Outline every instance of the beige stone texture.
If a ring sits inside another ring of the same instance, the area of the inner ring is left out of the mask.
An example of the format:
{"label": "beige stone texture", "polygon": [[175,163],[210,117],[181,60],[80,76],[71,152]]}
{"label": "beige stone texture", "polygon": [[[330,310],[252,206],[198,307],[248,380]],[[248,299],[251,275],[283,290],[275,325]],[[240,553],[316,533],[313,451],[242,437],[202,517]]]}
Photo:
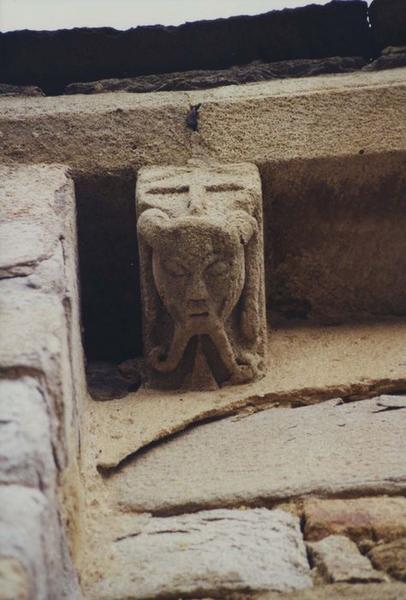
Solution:
{"label": "beige stone texture", "polygon": [[[265,235],[267,251],[265,260],[268,283],[267,309],[291,316],[300,316],[330,322],[368,318],[376,319],[378,315],[402,315],[406,309],[406,243],[404,232],[406,225],[406,194],[405,151],[370,154],[367,149],[360,148],[360,153],[307,160],[302,158],[295,160],[265,164],[260,167],[262,177],[265,211]],[[385,204],[381,203],[384,192]]]}
{"label": "beige stone texture", "polygon": [[145,164],[184,164],[190,156],[190,132],[185,124],[189,106],[187,96],[182,93],[165,93],[140,95],[121,93],[115,93],[91,97],[81,96],[65,96],[40,98],[17,98],[0,98],[0,146],[3,163],[23,162],[28,163],[62,163],[71,167],[76,172],[118,169],[129,167],[136,169]]}
{"label": "beige stone texture", "polygon": [[140,527],[117,538],[106,549],[111,555],[108,573],[88,591],[87,597],[99,600],[131,598],[138,599],[158,597],[202,597],[206,596],[223,597],[227,592],[236,591],[276,590],[281,591],[311,587],[312,583],[304,545],[297,518],[278,510],[255,509],[246,511],[216,510],[168,518],[150,518]]}
{"label": "beige stone texture", "polygon": [[356,544],[347,537],[338,535],[331,535],[318,542],[309,542],[306,544],[310,557],[312,563],[326,583],[376,583],[383,582],[388,580],[385,575],[373,568],[370,561],[360,553]]}
{"label": "beige stone texture", "polygon": [[319,540],[331,534],[346,535],[358,543],[362,541],[364,542],[368,540],[372,543],[377,540],[390,541],[406,536],[406,498],[398,496],[393,497],[385,496],[381,497],[372,497],[341,499],[331,499],[309,498],[304,503],[303,510],[305,521],[304,533],[307,540]]}
{"label": "beige stone texture", "polygon": [[27,574],[23,565],[17,560],[13,558],[0,558],[0,600],[29,600],[29,591]]}
{"label": "beige stone texture", "polygon": [[381,493],[402,494],[406,491],[406,472],[403,457],[405,452],[406,398],[401,396],[395,410],[390,410],[390,397],[379,398],[346,404],[333,400],[313,406],[294,409],[272,409],[244,417],[234,417],[197,427],[128,461],[105,482],[119,505],[127,510],[145,511],[163,514],[172,514],[187,510],[241,505],[267,505],[286,499],[311,495],[330,496],[377,494]]}
{"label": "beige stone texture", "polygon": [[[5,582],[3,589],[11,588],[33,600],[49,598],[79,598],[77,577],[70,558],[64,522],[76,522],[79,515],[72,516],[71,507],[79,493],[77,486],[70,485],[69,471],[77,471],[79,405],[85,391],[79,324],[78,291],[76,277],[76,235],[73,184],[64,166],[1,167],[0,236],[1,273],[0,290],[0,416],[2,437],[0,479],[0,557],[16,560],[23,571],[4,567]],[[64,491],[69,488],[70,494],[64,497]],[[66,488],[60,484],[66,480]]]}
{"label": "beige stone texture", "polygon": [[390,542],[377,544],[368,554],[368,556],[372,563],[376,568],[384,571],[394,578],[406,582],[406,536]]}
{"label": "beige stone texture", "polygon": [[[382,72],[327,75],[302,79],[279,80],[193,92],[162,92],[139,95],[119,92],[88,96],[65,96],[54,98],[0,98],[0,154],[3,162],[63,162],[79,171],[89,171],[134,168],[148,164],[184,164],[189,157],[209,156],[224,162],[287,160],[291,158],[354,154],[362,148],[371,153],[406,148],[406,130],[403,123],[406,68],[400,68]],[[200,104],[197,133],[186,128],[186,119],[191,106]]]}
{"label": "beige stone texture", "polygon": [[358,585],[350,584],[335,584],[315,586],[309,589],[283,594],[272,592],[244,595],[246,594],[236,594],[225,596],[226,600],[406,600],[406,585],[397,583],[363,584]]}
{"label": "beige stone texture", "polygon": [[37,381],[32,378],[22,377],[16,380],[0,380],[0,428],[1,434],[0,457],[0,484],[15,484],[44,489],[53,485],[56,472],[51,440],[51,429],[45,395]]}
{"label": "beige stone texture", "polygon": [[144,168],[139,172],[137,184],[137,228],[139,244],[142,299],[143,309],[144,353],[149,370],[149,383],[151,387],[193,390],[216,389],[225,385],[244,383],[263,377],[267,339],[265,306],[261,180],[254,164]]}
{"label": "beige stone texture", "polygon": [[330,75],[300,80],[289,80],[220,88],[206,91],[188,93],[193,105],[201,104],[199,111],[199,135],[194,137],[196,155],[211,157],[223,162],[254,161],[258,163],[295,158],[308,158],[354,154],[363,149],[367,152],[389,151],[404,149],[406,145],[405,80],[406,70],[401,68],[383,73],[359,73],[347,75]]}
{"label": "beige stone texture", "polygon": [[194,423],[231,414],[260,410],[273,405],[297,406],[315,403],[339,396],[347,401],[371,397],[383,393],[396,393],[406,389],[404,342],[406,331],[405,322],[399,320],[368,324],[356,324],[333,327],[282,323],[273,327],[269,334],[267,374],[262,380],[250,384],[208,392],[155,392],[143,388],[120,399],[102,403],[90,401],[86,409],[86,428],[90,461],[96,460],[97,464],[103,468],[114,468],[129,455],[135,453],[152,442],[164,439],[173,434],[184,430]]}

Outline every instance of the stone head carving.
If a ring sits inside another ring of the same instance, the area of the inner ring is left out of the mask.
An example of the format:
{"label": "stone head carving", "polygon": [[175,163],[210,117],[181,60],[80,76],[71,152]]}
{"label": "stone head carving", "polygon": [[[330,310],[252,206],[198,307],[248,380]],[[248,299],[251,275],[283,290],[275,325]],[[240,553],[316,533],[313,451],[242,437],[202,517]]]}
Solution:
{"label": "stone head carving", "polygon": [[[258,373],[258,356],[243,351],[244,344],[249,349],[256,345],[261,323],[260,297],[261,281],[261,259],[257,252],[260,233],[257,219],[247,211],[240,208],[229,210],[209,205],[205,200],[206,191],[199,186],[198,192],[182,211],[174,214],[167,206],[146,208],[138,217],[138,232],[140,243],[144,250],[141,257],[144,285],[143,293],[145,319],[152,317],[159,321],[159,312],[165,312],[171,321],[170,326],[162,325],[170,339],[162,339],[161,343],[151,344],[152,328],[148,327],[147,359],[153,373],[179,380],[179,369],[190,387],[214,387],[222,383],[240,383],[252,380]],[[194,365],[186,366],[185,353],[194,354]],[[189,192],[193,183],[193,179],[189,184]]]}

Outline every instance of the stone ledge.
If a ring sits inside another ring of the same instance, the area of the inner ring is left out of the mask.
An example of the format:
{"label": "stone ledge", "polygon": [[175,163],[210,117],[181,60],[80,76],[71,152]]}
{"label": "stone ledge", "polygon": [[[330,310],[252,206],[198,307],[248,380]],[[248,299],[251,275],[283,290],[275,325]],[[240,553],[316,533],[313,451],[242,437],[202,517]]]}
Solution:
{"label": "stone ledge", "polygon": [[[54,98],[1,98],[0,139],[1,161],[7,164],[26,162],[61,162],[82,173],[129,169],[154,164],[184,164],[191,158],[212,158],[224,162],[272,162],[296,157],[305,158],[358,154],[360,150],[378,153],[406,148],[406,130],[402,116],[405,112],[406,68],[379,72],[331,75],[244,85],[197,92],[166,92],[138,95],[120,92],[86,96],[77,95]],[[191,106],[199,106],[197,117],[197,131],[193,132],[186,123]],[[383,127],[388,134],[382,136]]]}
{"label": "stone ledge", "polygon": [[224,506],[257,505],[268,506],[284,500],[315,495],[326,497],[348,497],[383,494],[400,495],[406,492],[406,472],[403,456],[406,451],[404,431],[406,424],[406,396],[393,399],[397,410],[391,409],[392,397],[387,396],[347,404],[334,400],[313,406],[294,409],[272,409],[251,415],[231,418],[200,426],[129,460],[106,480],[109,491],[115,498],[116,504],[125,510],[145,511],[163,515]]}

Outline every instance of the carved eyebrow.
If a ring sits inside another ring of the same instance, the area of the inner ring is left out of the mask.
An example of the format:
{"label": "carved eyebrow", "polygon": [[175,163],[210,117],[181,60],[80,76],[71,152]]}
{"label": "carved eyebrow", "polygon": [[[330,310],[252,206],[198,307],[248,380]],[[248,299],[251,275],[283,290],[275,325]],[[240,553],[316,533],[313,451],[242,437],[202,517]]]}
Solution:
{"label": "carved eyebrow", "polygon": [[215,192],[236,191],[240,191],[244,189],[243,187],[237,184],[231,183],[225,183],[221,184],[217,184],[205,186],[205,190],[208,192]]}
{"label": "carved eyebrow", "polygon": [[146,193],[156,195],[161,194],[165,195],[166,194],[180,194],[189,192],[189,186],[185,185],[184,186],[170,187],[165,187],[153,188],[149,189]]}

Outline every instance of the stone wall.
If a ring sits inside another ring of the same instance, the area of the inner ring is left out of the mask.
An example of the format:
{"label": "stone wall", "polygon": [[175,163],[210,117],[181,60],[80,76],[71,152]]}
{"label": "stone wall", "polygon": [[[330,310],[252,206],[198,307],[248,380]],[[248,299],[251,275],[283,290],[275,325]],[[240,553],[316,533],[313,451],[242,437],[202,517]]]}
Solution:
{"label": "stone wall", "polygon": [[85,388],[80,338],[77,277],[75,205],[73,183],[64,167],[34,166],[1,169],[2,185],[0,207],[0,322],[0,426],[2,440],[0,454],[0,544],[1,598],[75,598],[79,596],[77,576],[72,565],[64,526],[74,528],[80,493],[74,484],[79,448],[79,411]]}

